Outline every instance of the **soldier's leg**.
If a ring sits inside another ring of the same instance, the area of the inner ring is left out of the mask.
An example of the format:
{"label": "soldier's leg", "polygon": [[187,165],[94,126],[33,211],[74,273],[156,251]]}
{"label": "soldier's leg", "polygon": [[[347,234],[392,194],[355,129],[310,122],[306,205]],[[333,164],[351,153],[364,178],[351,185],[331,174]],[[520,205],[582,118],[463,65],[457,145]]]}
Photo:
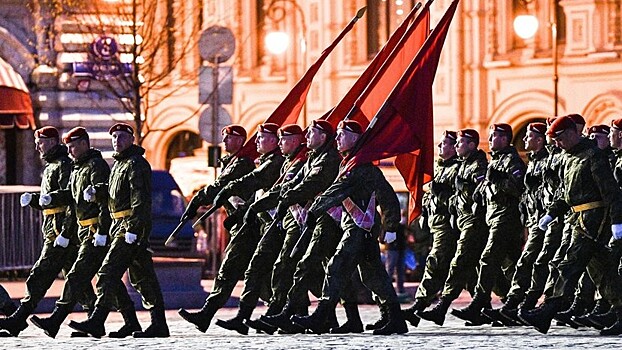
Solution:
{"label": "soldier's leg", "polygon": [[0,285],[0,312],[1,312],[6,316],[10,316],[18,308],[15,304],[11,299],[5,288]]}
{"label": "soldier's leg", "polygon": [[270,299],[269,314],[274,314],[280,312],[284,306],[287,300],[287,293],[291,288],[293,284],[293,278],[296,268],[301,256],[290,257],[291,253],[300,237],[300,230],[297,224],[294,223],[295,226],[289,227],[277,259],[272,272],[271,282],[272,294],[272,298]]}
{"label": "soldier's leg", "polygon": [[530,309],[534,308],[540,296],[544,293],[544,289],[552,267],[549,263],[553,260],[560,247],[561,243],[564,224],[558,221],[550,226],[546,232],[542,248],[534,264],[530,287],[526,294],[524,301],[521,306],[523,308]]}
{"label": "soldier's leg", "polygon": [[532,277],[532,273],[534,269],[534,265],[542,250],[543,244],[544,244],[545,232],[536,227],[530,227],[528,238],[516,267],[516,268],[512,281],[510,290],[508,294],[508,299],[516,302],[513,308],[517,307],[524,297],[531,284]]}
{"label": "soldier's leg", "polygon": [[559,271],[557,268],[562,261],[563,261],[573,236],[573,229],[576,219],[575,215],[568,216],[568,214],[565,219],[561,240],[559,247],[554,256],[552,260],[549,261],[549,276],[545,285],[544,293],[545,297],[551,296],[554,290],[554,286],[555,282],[559,276]]}

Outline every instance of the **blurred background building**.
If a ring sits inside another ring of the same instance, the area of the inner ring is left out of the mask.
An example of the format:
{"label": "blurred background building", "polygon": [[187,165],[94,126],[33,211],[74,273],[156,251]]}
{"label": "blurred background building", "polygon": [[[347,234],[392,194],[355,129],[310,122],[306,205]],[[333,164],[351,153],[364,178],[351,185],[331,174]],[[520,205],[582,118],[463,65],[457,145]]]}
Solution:
{"label": "blurred background building", "polygon": [[[65,131],[80,124],[90,129],[94,146],[112,155],[107,128],[117,121],[133,122],[142,131],[139,138],[154,169],[170,169],[186,195],[215,176],[207,164],[207,147],[213,140],[214,121],[239,123],[251,130],[266,119],[308,67],[363,5],[368,11],[336,49],[316,76],[300,119],[303,126],[326,112],[342,97],[416,1],[406,0],[92,0],[89,5],[77,0],[1,0],[0,5],[0,87],[9,87],[11,95],[0,89],[0,184],[38,184],[38,164],[33,147],[31,126],[54,125]],[[446,129],[473,127],[485,134],[489,123],[508,122],[517,130],[517,145],[528,122],[556,114],[581,113],[591,125],[622,117],[622,0],[462,0],[444,49],[434,88],[436,136]],[[435,0],[432,6],[432,29],[451,0]],[[219,99],[216,111],[212,110],[214,70],[218,64]],[[206,39],[203,33],[215,25],[231,30],[233,45],[227,32]],[[17,107],[32,103],[32,116]],[[219,55],[215,63],[204,58]]]}

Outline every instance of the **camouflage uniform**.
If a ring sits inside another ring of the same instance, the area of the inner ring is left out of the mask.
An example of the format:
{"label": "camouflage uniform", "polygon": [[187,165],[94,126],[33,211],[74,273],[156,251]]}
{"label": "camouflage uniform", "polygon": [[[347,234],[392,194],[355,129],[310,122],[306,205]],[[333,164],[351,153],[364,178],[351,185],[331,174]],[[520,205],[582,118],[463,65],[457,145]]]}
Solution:
{"label": "camouflage uniform", "polygon": [[[455,223],[451,223],[451,216],[449,207],[450,203],[449,199],[455,191],[454,186],[460,164],[459,157],[455,156],[447,160],[439,159],[434,174],[434,179],[431,185],[430,212],[428,219],[428,224],[434,238],[432,248],[427,258],[424,274],[415,296],[418,302],[421,301],[422,307],[428,306],[442,288],[449,272],[450,263],[456,252],[457,241],[460,235]],[[450,211],[455,212],[455,208]]]}
{"label": "camouflage uniform", "polygon": [[9,295],[5,289],[0,284],[0,312],[6,316],[10,316],[17,308],[11,299]]}

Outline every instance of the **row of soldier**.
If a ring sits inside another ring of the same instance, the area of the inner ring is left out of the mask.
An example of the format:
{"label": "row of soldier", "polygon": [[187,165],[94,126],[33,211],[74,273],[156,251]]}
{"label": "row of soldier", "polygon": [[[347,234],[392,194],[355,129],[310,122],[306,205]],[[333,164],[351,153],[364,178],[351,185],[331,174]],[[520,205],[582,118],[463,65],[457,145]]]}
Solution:
{"label": "row of soldier", "polygon": [[[529,160],[526,167],[511,143],[512,128],[506,124],[493,124],[489,129],[490,163],[483,151],[478,149],[479,135],[475,130],[469,129],[445,133],[439,145],[439,159],[430,188],[428,223],[434,236],[433,247],[427,261],[424,276],[415,296],[416,302],[402,314],[415,327],[422,319],[443,325],[448,308],[463,290],[468,290],[474,298],[466,308],[451,310],[452,314],[472,325],[495,324],[507,326],[527,325],[547,334],[552,321],[575,328],[587,326],[599,329],[602,335],[618,335],[622,333],[622,274],[620,239],[622,235],[622,119],[615,120],[611,124],[590,126],[587,137],[582,134],[586,123],[582,116],[573,114],[528,125],[524,141]],[[492,308],[490,303],[493,290],[505,302],[501,308]],[[439,294],[439,302],[432,308],[426,309]],[[522,251],[524,228],[529,232]],[[536,305],[543,295],[543,303]]]}
{"label": "row of soldier", "polygon": [[[199,312],[178,311],[181,316],[205,333],[218,309],[224,306],[239,278],[245,281],[237,316],[229,320],[216,320],[217,325],[246,335],[250,327],[266,333],[326,333],[359,333],[364,331],[350,277],[357,268],[364,285],[374,293],[382,318],[365,328],[382,335],[407,332],[406,320],[416,327],[421,317],[442,325],[449,306],[465,288],[475,296],[469,307],[451,312],[473,324],[500,322],[507,325],[526,323],[545,333],[554,317],[574,326],[584,321],[603,328],[603,334],[620,334],[622,327],[618,319],[620,281],[615,261],[619,261],[614,238],[620,236],[619,190],[608,162],[613,159],[580,134],[585,123],[578,114],[549,120],[552,124],[530,123],[525,140],[530,160],[526,168],[512,144],[512,128],[506,124],[494,124],[490,130],[491,162],[479,148],[479,134],[471,129],[445,133],[439,146],[439,159],[430,188],[429,221],[435,240],[413,307],[401,311],[391,281],[381,263],[378,242],[392,242],[400,220],[400,205],[394,192],[378,168],[368,163],[339,175],[340,158],[350,152],[363,132],[361,125],[349,119],[340,123],[336,131],[329,122],[314,120],[305,133],[298,125],[261,124],[257,135],[258,167],[249,157],[237,156],[246,140],[246,130],[235,124],[222,129],[226,155],[222,160],[223,170],[215,183],[202,189],[190,203],[181,221],[193,218],[200,206],[224,207],[229,215],[224,224],[231,236],[212,291]],[[142,156],[144,150],[133,143],[133,129],[121,123],[111,128],[116,161],[109,176],[100,153],[88,147],[88,135],[82,127],[71,130],[64,138],[74,159],[69,183],[67,150],[62,161],[56,161],[63,148],[53,127],[36,130],[37,146],[46,162],[41,194],[23,194],[22,204],[44,210],[45,246],[26,283],[27,293],[15,312],[0,323],[6,334],[15,336],[28,325],[25,321],[61,269],[68,273],[62,297],[50,318],[31,317],[31,321],[53,338],[76,302],[90,312],[86,322],[69,322],[76,335],[104,336],[106,315],[114,308],[122,313],[125,324],[109,337],[168,337],[161,292],[147,247],[150,222],[149,166]],[[143,333],[120,276],[129,268],[130,278],[152,315],[152,324]],[[611,146],[622,148],[622,120],[612,123]],[[265,314],[256,319],[250,318],[260,297],[270,305]],[[506,300],[501,310],[489,307],[492,290]],[[587,306],[586,295],[596,293],[599,301],[590,314],[582,315]],[[340,326],[337,322],[335,306],[341,300],[348,320]],[[309,292],[321,298],[315,311],[308,316]],[[84,285],[97,273],[97,295]],[[529,230],[528,240],[521,254],[523,222]],[[608,127],[592,127],[597,142]],[[440,292],[441,299],[433,309],[425,310]],[[567,298],[577,288],[576,299],[570,308]],[[546,300],[536,309],[536,303],[543,293]],[[78,234],[71,235],[71,226],[78,227]],[[546,145],[546,134],[554,141]]]}

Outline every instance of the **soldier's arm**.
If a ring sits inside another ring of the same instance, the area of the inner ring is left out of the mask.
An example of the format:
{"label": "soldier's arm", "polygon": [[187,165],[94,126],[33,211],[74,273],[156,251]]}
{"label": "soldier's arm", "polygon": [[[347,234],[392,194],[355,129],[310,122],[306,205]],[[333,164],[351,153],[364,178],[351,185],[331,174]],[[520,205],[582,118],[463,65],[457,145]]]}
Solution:
{"label": "soldier's arm", "polygon": [[131,233],[136,234],[140,237],[150,233],[144,232],[145,226],[145,222],[143,218],[150,217],[151,213],[147,210],[150,206],[145,202],[149,197],[151,172],[147,163],[140,162],[133,159],[131,159],[132,165],[129,171],[128,177],[130,192],[130,206],[132,213],[126,221],[127,225],[126,230]]}
{"label": "soldier's arm", "polygon": [[[105,196],[96,196],[96,204],[99,210],[98,212],[99,222],[98,226],[98,235],[108,235],[109,228],[111,224],[111,218],[109,213],[107,200],[108,192],[103,190]],[[110,173],[110,169],[107,163],[102,159],[98,159],[93,162],[89,180],[91,184],[103,183],[109,180]],[[82,198],[82,192],[78,195]]]}
{"label": "soldier's arm", "polygon": [[309,209],[309,212],[313,213],[316,217],[320,214],[325,212],[329,209],[342,204],[344,199],[350,196],[357,183],[362,181],[361,176],[364,175],[359,172],[359,168],[355,168],[347,174],[345,174],[335,180],[326,191],[316,197]]}
{"label": "soldier's arm", "polygon": [[399,227],[401,216],[401,210],[398,198],[394,190],[382,173],[380,169],[374,166],[375,172],[375,185],[377,202],[381,209],[384,219],[386,230],[390,232],[395,232]]}
{"label": "soldier's arm", "polygon": [[[70,205],[66,211],[66,215],[64,216],[60,235],[68,239],[77,234],[77,223],[75,214],[75,210],[71,210],[72,206]],[[58,181],[58,188],[62,190],[70,190],[70,181],[71,169],[72,167],[71,162],[67,161],[68,162],[63,162],[59,168]]]}
{"label": "soldier's arm", "polygon": [[281,200],[285,205],[290,206],[297,203],[302,204],[312,200],[319,193],[328,188],[334,181],[338,172],[339,160],[330,158],[327,153],[322,155],[320,159],[316,162],[307,175],[302,181],[282,194],[282,198]]}
{"label": "soldier's arm", "polygon": [[197,205],[207,205],[212,203],[216,195],[226,186],[233,181],[240,179],[254,170],[254,163],[248,158],[240,158],[242,159],[235,160],[230,171],[227,172],[220,175],[213,184],[206,186],[195,195],[192,200],[196,202]]}
{"label": "soldier's arm", "polygon": [[231,182],[226,186],[224,188],[230,196],[236,195],[239,196],[244,196],[260,189],[270,187],[279,178],[281,165],[282,166],[284,159],[279,156],[267,161],[251,172],[239,179]]}
{"label": "soldier's arm", "polygon": [[497,185],[501,191],[505,193],[514,197],[520,197],[524,190],[524,183],[525,165],[521,159],[517,155],[513,155],[508,169],[506,169],[507,177],[499,181]]}
{"label": "soldier's arm", "polygon": [[613,224],[618,224],[622,223],[622,194],[616,182],[608,160],[604,153],[598,152],[592,157],[590,170],[603,200],[608,204],[610,212],[611,222]]}
{"label": "soldier's arm", "polygon": [[280,189],[276,188],[278,189],[273,189],[266,193],[252,204],[253,209],[257,212],[262,212],[274,208],[278,205],[279,201]]}

